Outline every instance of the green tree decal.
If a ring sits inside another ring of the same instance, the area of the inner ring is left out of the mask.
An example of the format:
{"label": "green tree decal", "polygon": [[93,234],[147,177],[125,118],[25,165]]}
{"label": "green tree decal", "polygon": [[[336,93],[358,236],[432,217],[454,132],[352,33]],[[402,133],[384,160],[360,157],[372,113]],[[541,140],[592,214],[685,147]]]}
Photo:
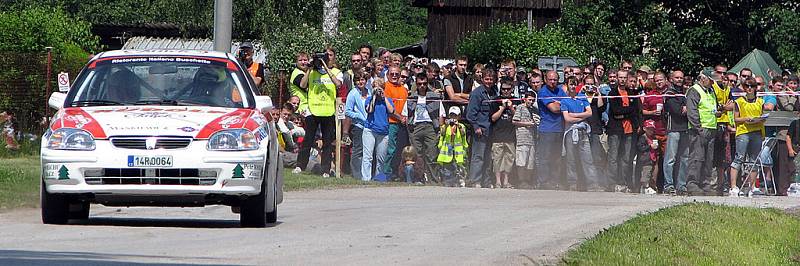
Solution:
{"label": "green tree decal", "polygon": [[240,164],[236,164],[238,165],[233,169],[233,173],[232,178],[244,178],[244,175],[243,168]]}
{"label": "green tree decal", "polygon": [[69,174],[68,170],[63,164],[59,170],[59,175],[58,180],[65,180],[69,179]]}

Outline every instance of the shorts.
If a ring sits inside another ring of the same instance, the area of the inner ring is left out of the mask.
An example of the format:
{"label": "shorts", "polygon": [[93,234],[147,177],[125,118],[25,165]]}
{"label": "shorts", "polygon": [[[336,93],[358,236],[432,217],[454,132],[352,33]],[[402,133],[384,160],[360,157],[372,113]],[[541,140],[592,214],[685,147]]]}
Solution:
{"label": "shorts", "polygon": [[510,173],[512,170],[514,164],[515,148],[513,143],[493,143],[491,151],[492,151],[492,155],[491,159],[493,162],[493,169],[495,173],[503,172]]}
{"label": "shorts", "polygon": [[535,150],[533,145],[517,145],[516,148],[516,156],[515,158],[516,166],[523,167],[528,170],[533,170],[535,166]]}
{"label": "shorts", "polygon": [[736,143],[736,155],[732,164],[731,163],[731,167],[739,170],[744,162],[753,162],[759,155],[762,144],[762,136],[760,131],[759,131],[742,134],[735,137]]}

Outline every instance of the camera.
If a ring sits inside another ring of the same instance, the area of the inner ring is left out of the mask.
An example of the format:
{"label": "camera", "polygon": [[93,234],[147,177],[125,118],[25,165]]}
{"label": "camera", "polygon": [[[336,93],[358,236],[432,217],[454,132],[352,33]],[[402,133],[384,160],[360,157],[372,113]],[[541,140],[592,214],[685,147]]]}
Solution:
{"label": "camera", "polygon": [[456,124],[456,120],[454,119],[447,119],[446,122],[448,125],[452,126]]}
{"label": "camera", "polygon": [[317,52],[312,55],[312,64],[314,68],[314,69],[319,71],[324,69],[323,64],[323,60],[326,64],[328,62],[329,58],[327,54],[328,53],[321,52]]}

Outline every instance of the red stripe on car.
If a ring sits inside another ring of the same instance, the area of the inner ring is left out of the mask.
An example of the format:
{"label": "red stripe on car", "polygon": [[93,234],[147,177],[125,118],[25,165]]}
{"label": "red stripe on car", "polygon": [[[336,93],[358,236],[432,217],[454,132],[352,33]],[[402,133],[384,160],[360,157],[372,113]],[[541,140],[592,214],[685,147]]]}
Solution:
{"label": "red stripe on car", "polygon": [[209,138],[212,134],[218,131],[225,129],[231,129],[242,128],[249,119],[248,119],[253,112],[253,110],[247,109],[237,109],[237,110],[226,114],[219,117],[215,119],[203,127],[200,131],[195,138],[200,139],[205,139]]}

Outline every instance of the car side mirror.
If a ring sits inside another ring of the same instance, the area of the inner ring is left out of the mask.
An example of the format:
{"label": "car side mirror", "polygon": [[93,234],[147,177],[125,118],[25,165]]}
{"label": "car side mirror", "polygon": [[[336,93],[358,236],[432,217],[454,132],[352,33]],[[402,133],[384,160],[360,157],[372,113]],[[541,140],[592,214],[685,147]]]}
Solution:
{"label": "car side mirror", "polygon": [[272,99],[268,96],[255,96],[255,101],[256,109],[257,109],[264,114],[271,112],[273,108]]}
{"label": "car side mirror", "polygon": [[50,107],[59,110],[63,108],[64,102],[66,99],[67,94],[62,92],[53,92],[50,97],[48,101],[49,108]]}

